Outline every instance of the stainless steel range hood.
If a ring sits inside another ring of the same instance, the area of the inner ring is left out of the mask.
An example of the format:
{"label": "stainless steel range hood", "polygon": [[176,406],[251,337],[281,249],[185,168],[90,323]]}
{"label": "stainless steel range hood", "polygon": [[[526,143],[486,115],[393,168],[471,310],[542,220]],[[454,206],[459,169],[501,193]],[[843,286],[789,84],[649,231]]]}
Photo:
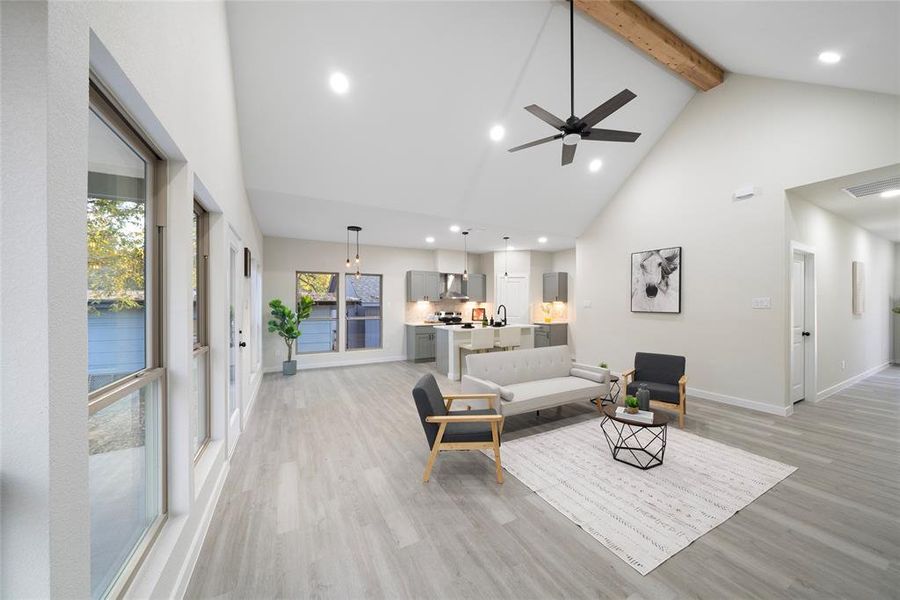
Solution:
{"label": "stainless steel range hood", "polygon": [[446,273],[441,273],[441,299],[469,300],[465,289],[462,274]]}

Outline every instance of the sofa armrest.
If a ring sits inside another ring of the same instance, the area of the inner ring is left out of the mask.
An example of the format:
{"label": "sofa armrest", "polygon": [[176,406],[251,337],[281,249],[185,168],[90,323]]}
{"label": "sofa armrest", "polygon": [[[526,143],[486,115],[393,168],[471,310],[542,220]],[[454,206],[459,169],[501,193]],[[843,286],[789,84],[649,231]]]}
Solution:
{"label": "sofa armrest", "polygon": [[500,386],[493,382],[468,375],[463,375],[462,380],[462,389],[465,394],[493,394],[498,400],[494,403],[481,399],[462,399],[456,400],[456,406],[463,405],[469,409],[492,408],[501,413],[500,405],[503,403],[499,401],[500,395]]}

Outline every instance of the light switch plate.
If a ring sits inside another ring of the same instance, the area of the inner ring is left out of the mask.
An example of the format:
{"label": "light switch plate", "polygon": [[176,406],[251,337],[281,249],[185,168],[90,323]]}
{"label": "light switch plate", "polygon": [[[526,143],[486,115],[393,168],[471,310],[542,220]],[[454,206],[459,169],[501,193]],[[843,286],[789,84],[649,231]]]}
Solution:
{"label": "light switch plate", "polygon": [[758,297],[752,299],[751,303],[752,309],[771,309],[771,297]]}
{"label": "light switch plate", "polygon": [[591,308],[592,304],[592,301],[590,300],[585,300],[583,304],[583,307],[586,308]]}

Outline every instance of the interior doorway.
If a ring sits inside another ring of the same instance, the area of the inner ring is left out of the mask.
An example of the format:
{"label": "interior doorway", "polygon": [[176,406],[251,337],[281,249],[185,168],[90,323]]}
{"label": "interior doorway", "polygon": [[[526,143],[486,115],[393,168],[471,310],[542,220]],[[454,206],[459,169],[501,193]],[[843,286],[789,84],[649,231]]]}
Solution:
{"label": "interior doorway", "polygon": [[529,284],[528,277],[523,275],[512,275],[506,276],[498,275],[496,285],[496,302],[498,311],[500,305],[505,306],[507,321],[511,324],[526,324],[530,322],[529,307]]}
{"label": "interior doorway", "polygon": [[790,400],[792,404],[805,400],[817,401],[816,368],[816,311],[815,254],[813,249],[797,243],[792,243],[790,269],[790,323],[789,348],[790,364]]}

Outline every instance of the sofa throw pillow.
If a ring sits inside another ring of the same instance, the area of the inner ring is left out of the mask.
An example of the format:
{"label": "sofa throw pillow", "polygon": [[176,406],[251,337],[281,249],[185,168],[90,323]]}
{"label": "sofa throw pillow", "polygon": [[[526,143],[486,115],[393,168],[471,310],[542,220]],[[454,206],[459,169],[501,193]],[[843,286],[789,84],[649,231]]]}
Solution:
{"label": "sofa throw pillow", "polygon": [[569,375],[593,381],[599,383],[606,383],[606,374],[604,373],[577,368],[572,368]]}

